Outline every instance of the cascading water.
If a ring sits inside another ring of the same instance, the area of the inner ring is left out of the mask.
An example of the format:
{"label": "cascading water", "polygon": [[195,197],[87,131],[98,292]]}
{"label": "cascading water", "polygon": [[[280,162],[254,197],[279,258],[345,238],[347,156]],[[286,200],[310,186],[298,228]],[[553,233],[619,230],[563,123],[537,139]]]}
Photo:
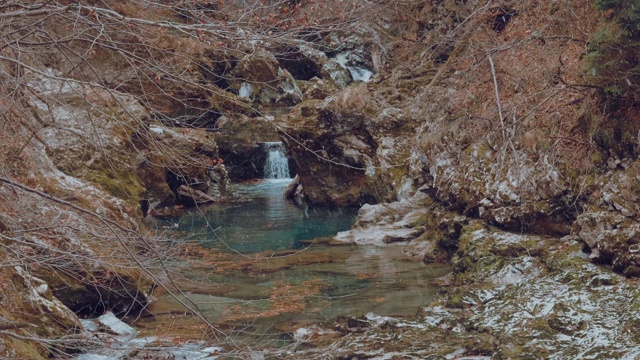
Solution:
{"label": "cascading water", "polygon": [[264,142],[265,151],[267,155],[264,167],[264,177],[268,179],[289,179],[290,176],[287,157],[285,148],[282,142]]}

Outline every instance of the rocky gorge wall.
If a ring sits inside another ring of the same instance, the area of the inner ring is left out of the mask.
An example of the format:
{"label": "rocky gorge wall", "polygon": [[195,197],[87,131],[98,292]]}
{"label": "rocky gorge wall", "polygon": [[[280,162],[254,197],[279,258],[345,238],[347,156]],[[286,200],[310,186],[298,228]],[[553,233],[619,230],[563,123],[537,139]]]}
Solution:
{"label": "rocky gorge wall", "polygon": [[[405,200],[417,191],[424,193],[445,210],[510,231],[556,236],[570,235],[583,242],[595,261],[614,265],[615,270],[632,274],[635,270],[634,250],[635,206],[635,150],[627,155],[599,145],[589,138],[607,130],[607,116],[599,105],[601,95],[596,86],[588,86],[587,44],[601,26],[608,26],[598,15],[596,6],[586,1],[577,1],[563,6],[543,5],[533,2],[493,5],[432,4],[412,8],[419,23],[429,21],[434,29],[429,32],[410,26],[404,28],[403,40],[384,44],[387,49],[386,67],[371,82],[354,85],[323,100],[305,100],[281,121],[281,136],[298,164],[307,164],[299,170],[308,201],[336,205],[358,205]],[[544,19],[548,24],[543,31],[537,28],[539,19]],[[636,149],[639,141],[631,139],[627,147]],[[445,40],[436,36],[439,31],[447,36]],[[368,207],[362,216],[368,219]]]}
{"label": "rocky gorge wall", "polygon": [[[615,23],[614,9],[603,18],[602,8],[588,1],[572,1],[561,5],[531,1],[477,4],[429,3],[413,8],[417,24],[405,26],[403,40],[388,46],[387,68],[367,84],[362,84],[317,103],[303,102],[283,121],[284,137],[299,162],[314,164],[308,169],[301,169],[301,180],[310,201],[362,205],[355,227],[334,237],[339,242],[385,246],[404,244],[405,252],[428,262],[449,262],[453,267],[452,277],[441,279],[445,289],[441,301],[426,307],[423,317],[415,323],[396,324],[397,319],[376,319],[370,314],[357,319],[362,325],[339,324],[334,327],[350,338],[344,342],[342,356],[365,356],[377,353],[406,354],[402,345],[395,347],[376,339],[422,338],[426,335],[431,346],[422,356],[477,356],[481,358],[635,358],[639,352],[634,311],[638,304],[633,278],[638,276],[637,237],[637,106],[631,103],[617,113],[608,108],[606,91],[587,71],[593,64],[592,40]],[[605,315],[612,305],[621,311],[619,318],[607,320]],[[326,184],[316,177],[329,173]],[[620,121],[630,128],[619,129]],[[637,94],[632,85],[626,91]],[[438,30],[447,36],[437,38]],[[618,145],[608,142],[614,136]],[[340,141],[350,135],[351,142]]]}

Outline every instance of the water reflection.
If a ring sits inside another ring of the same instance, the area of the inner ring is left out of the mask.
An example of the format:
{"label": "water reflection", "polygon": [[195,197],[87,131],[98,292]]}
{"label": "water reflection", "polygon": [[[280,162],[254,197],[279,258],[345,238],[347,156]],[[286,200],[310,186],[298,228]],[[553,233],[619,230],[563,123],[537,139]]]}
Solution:
{"label": "water reflection", "polygon": [[[203,213],[195,212],[164,222],[165,226],[173,223],[178,224],[178,229],[214,248],[225,250],[233,249],[242,253],[254,253],[249,257],[226,253],[221,260],[210,261],[199,257],[182,265],[181,284],[190,301],[196,304],[211,322],[241,329],[244,335],[238,334],[239,341],[254,341],[254,334],[278,337],[284,329],[306,323],[329,320],[341,315],[353,316],[370,312],[385,316],[414,314],[419,306],[432,300],[439,289],[432,285],[433,279],[449,272],[449,267],[435,265],[425,266],[422,262],[404,255],[402,246],[396,245],[384,247],[346,245],[340,246],[316,246],[294,252],[277,250],[301,248],[300,241],[333,235],[350,227],[355,220],[356,210],[312,208],[307,212],[284,199],[281,193],[290,180],[269,180],[256,183],[236,185],[235,194],[252,199],[247,202],[231,205],[215,205],[207,208]],[[150,306],[154,314],[169,314],[139,320],[137,325],[154,329],[170,326],[181,329],[191,329],[195,319],[187,317],[176,318],[170,313],[182,307],[173,297],[159,293],[159,300]]]}
{"label": "water reflection", "polygon": [[[369,313],[385,316],[403,316],[415,314],[419,306],[433,300],[440,289],[433,285],[433,279],[446,274],[451,270],[446,266],[438,265],[426,266],[420,262],[405,256],[400,246],[382,247],[348,245],[329,247],[322,246],[312,247],[290,256],[271,258],[253,259],[239,270],[220,272],[209,272],[206,281],[198,288],[188,289],[189,297],[206,315],[211,322],[240,328],[248,334],[262,334],[266,336],[278,336],[281,330],[291,326],[330,320],[340,316],[357,316]],[[158,313],[180,308],[179,302],[168,296],[160,296],[159,300],[150,307],[153,312]],[[153,329],[169,319],[158,316],[156,318],[143,320],[139,325]],[[189,318],[171,318],[171,326],[187,326],[194,321]],[[245,341],[252,341],[250,335]]]}
{"label": "water reflection", "polygon": [[333,235],[340,231],[349,229],[355,220],[357,209],[337,209],[317,208],[305,209],[297,206],[284,198],[283,192],[292,179],[270,179],[252,183],[234,184],[234,195],[252,200],[233,204],[213,204],[200,211],[196,210],[188,212],[179,218],[172,218],[158,221],[155,226],[167,226],[186,233],[193,240],[197,240],[205,246],[216,247],[226,251],[231,250],[243,253],[250,253],[271,250],[293,249],[302,247],[300,241]]}

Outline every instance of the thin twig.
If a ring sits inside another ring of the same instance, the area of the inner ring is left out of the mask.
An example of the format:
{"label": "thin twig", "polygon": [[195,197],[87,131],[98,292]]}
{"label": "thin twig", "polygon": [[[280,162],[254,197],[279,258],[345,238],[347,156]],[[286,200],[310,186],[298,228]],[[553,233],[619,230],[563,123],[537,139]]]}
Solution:
{"label": "thin twig", "polygon": [[[487,55],[488,60],[489,60],[494,87],[495,92],[496,100],[501,127],[504,129],[504,121],[503,117],[501,104],[500,99],[497,78],[494,64],[490,51]],[[504,134],[506,140],[506,133],[503,129],[503,136]]]}

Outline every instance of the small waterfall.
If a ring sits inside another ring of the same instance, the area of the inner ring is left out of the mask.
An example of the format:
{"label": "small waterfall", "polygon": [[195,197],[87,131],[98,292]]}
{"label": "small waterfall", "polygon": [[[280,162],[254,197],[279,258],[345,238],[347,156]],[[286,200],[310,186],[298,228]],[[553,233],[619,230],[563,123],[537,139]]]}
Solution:
{"label": "small waterfall", "polygon": [[264,167],[264,177],[268,179],[289,179],[290,177],[288,162],[284,145],[280,142],[267,142],[262,145],[265,147],[265,151],[267,155]]}

